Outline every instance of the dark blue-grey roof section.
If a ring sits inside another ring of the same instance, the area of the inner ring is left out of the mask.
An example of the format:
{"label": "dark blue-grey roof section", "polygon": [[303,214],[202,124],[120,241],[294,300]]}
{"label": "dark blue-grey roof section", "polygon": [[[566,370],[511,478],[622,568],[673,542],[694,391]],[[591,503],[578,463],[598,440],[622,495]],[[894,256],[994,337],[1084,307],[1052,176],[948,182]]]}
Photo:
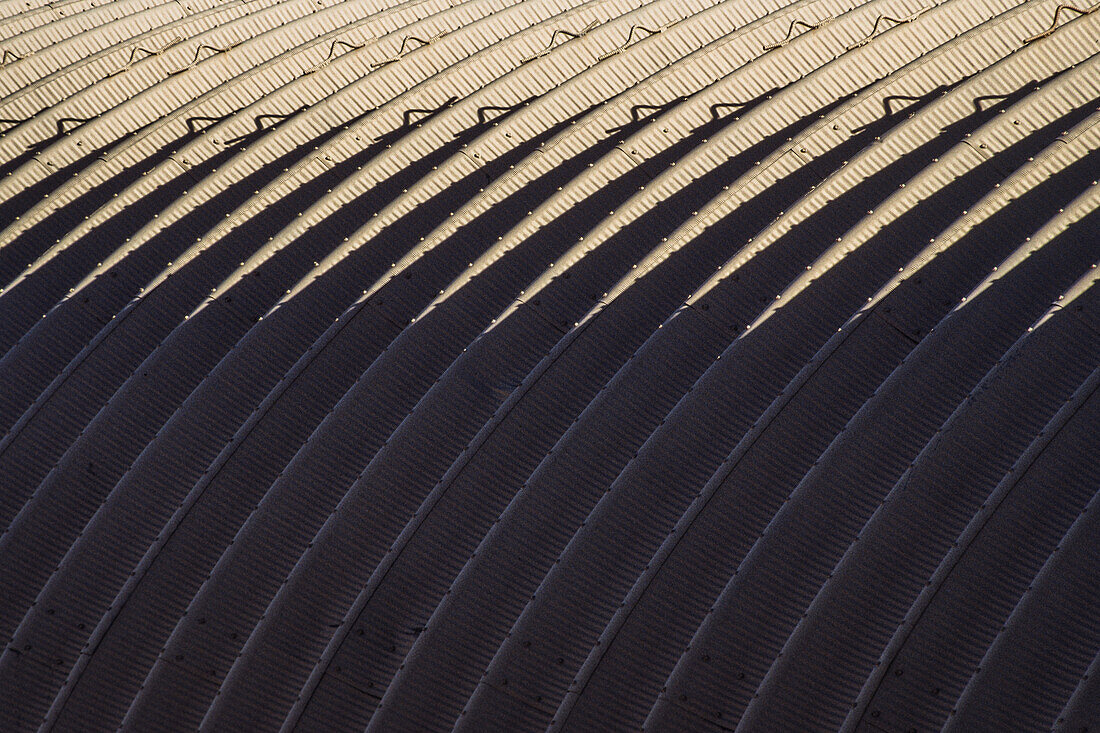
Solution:
{"label": "dark blue-grey roof section", "polygon": [[1100,545],[1096,513],[1100,388],[1100,4],[1033,0],[69,0],[0,0],[0,730],[347,730],[1076,731],[1100,725]]}

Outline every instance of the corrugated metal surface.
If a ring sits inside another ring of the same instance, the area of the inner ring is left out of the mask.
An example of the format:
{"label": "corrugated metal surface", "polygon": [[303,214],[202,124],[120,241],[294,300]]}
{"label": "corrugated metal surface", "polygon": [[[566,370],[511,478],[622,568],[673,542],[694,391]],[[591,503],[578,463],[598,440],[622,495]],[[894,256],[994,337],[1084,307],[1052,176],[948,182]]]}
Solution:
{"label": "corrugated metal surface", "polygon": [[14,730],[886,730],[1080,729],[1100,722],[1096,692],[1100,556],[1093,514],[1100,348],[1095,266],[1100,257],[1100,12],[1051,0],[526,0],[0,1],[0,627],[0,728]]}

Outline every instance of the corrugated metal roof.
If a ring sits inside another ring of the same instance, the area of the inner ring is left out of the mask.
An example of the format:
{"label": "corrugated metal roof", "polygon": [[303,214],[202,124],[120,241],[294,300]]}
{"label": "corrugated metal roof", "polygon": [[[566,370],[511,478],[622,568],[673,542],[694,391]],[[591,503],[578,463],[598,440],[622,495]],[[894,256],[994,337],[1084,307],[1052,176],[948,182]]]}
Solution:
{"label": "corrugated metal roof", "polygon": [[0,726],[6,730],[192,729],[425,730],[1000,730],[1100,726],[1096,690],[1100,563],[1094,516],[1098,337],[1100,12],[1055,0],[527,0],[0,1],[0,588]]}

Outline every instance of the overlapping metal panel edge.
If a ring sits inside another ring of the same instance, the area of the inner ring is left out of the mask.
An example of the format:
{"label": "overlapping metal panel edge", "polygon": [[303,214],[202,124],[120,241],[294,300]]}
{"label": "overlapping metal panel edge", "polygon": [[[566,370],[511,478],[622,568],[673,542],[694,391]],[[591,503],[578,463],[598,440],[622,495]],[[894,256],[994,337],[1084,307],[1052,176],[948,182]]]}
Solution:
{"label": "overlapping metal panel edge", "polygon": [[925,730],[1086,729],[1100,724],[1095,682],[1100,649],[1100,546],[1095,529],[1100,231],[1100,5],[1046,0],[260,0],[208,2],[0,0],[0,637],[0,727],[6,730]]}

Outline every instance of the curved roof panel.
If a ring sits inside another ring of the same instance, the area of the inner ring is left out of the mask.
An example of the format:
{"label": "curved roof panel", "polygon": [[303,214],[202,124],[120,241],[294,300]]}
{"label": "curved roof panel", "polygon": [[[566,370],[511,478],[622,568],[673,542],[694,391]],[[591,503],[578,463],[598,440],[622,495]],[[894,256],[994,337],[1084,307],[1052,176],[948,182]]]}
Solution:
{"label": "curved roof panel", "polygon": [[0,0],[0,600],[0,726],[5,730],[820,730],[873,731],[1082,729],[1100,724],[1095,683],[1100,656],[1100,551],[1094,513],[1100,428],[1097,263],[1100,259],[1100,5],[1041,0],[184,0]]}

